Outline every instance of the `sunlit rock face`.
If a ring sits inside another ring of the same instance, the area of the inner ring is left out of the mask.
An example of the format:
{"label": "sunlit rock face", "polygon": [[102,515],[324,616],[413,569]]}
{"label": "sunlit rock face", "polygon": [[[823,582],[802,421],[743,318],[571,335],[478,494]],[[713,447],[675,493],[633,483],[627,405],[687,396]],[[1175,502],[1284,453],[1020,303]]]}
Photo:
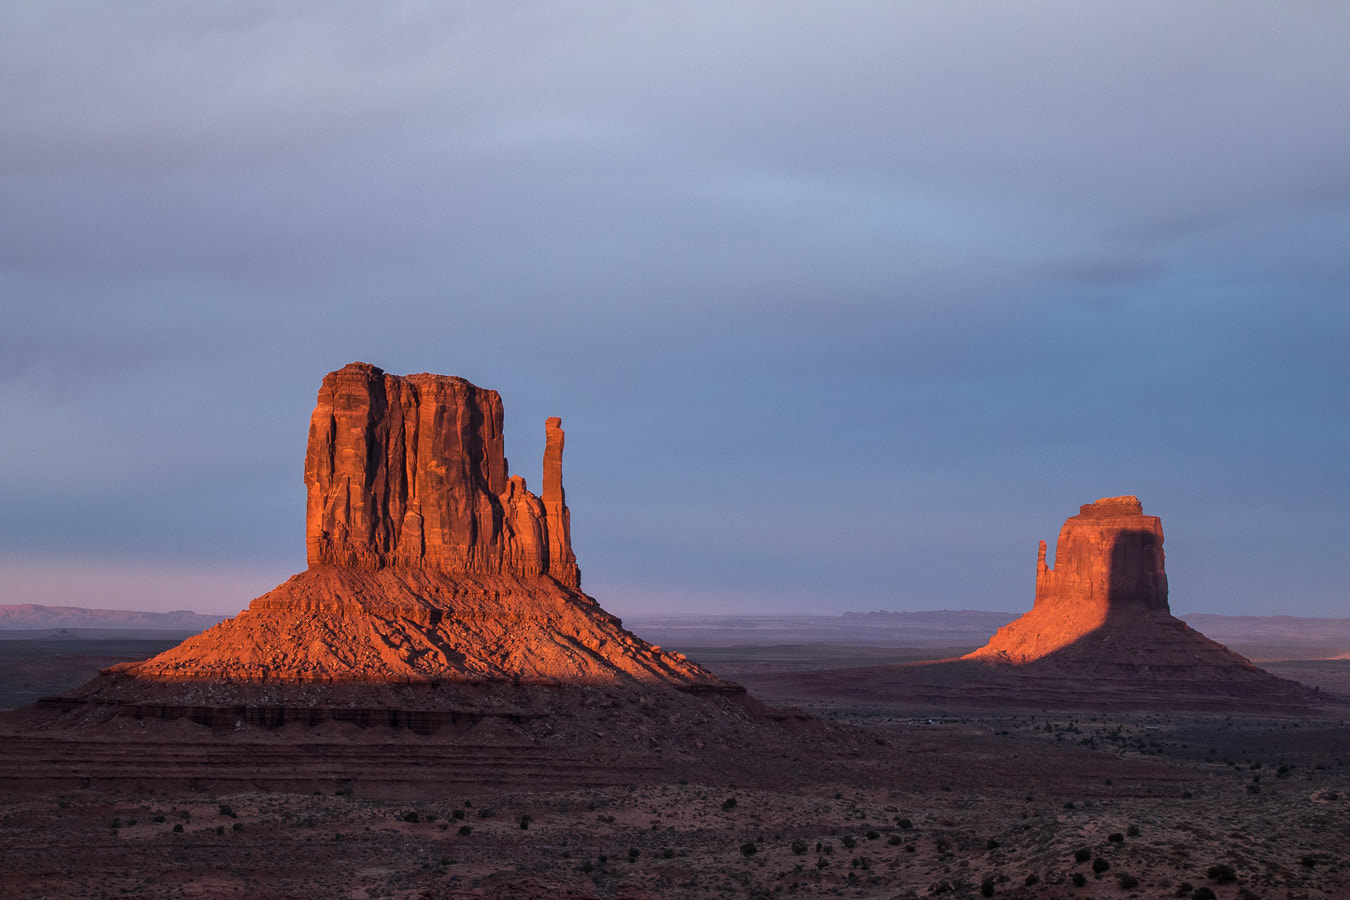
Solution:
{"label": "sunlit rock face", "polygon": [[558,418],[546,420],[542,498],[527,490],[524,478],[509,476],[503,446],[501,397],[460,378],[423,374],[399,377],[359,362],[325,376],[311,420],[306,460],[308,569],[253,602],[241,614],[148,661],[112,667],[109,674],[162,681],[217,679],[236,682],[403,683],[518,681],[585,683],[632,681],[719,688],[727,685],[686,658],[648,644],[622,628],[620,621],[579,590],[579,572],[570,541],[570,519],[562,485],[563,432]]}
{"label": "sunlit rock face", "polygon": [[1134,496],[1101,498],[1065,521],[1058,538],[1053,568],[1047,565],[1045,541],[1040,542],[1034,608],[997,632],[986,646],[967,657],[1021,664],[1046,659],[1066,662],[1087,661],[1097,666],[1119,663],[1160,666],[1207,662],[1231,664],[1242,659],[1194,631],[1170,614],[1160,518],[1143,514],[1141,502]]}
{"label": "sunlit rock face", "polygon": [[426,374],[397,377],[368,364],[354,363],[325,377],[311,418],[305,469],[307,492],[307,547],[309,564],[371,569],[396,566],[432,569],[451,574],[550,576],[566,587],[580,588],[579,572],[570,544],[570,526],[561,483],[563,435],[558,418],[547,420],[543,499],[528,491],[523,478],[509,477],[503,442],[503,410],[499,395],[460,378]]}

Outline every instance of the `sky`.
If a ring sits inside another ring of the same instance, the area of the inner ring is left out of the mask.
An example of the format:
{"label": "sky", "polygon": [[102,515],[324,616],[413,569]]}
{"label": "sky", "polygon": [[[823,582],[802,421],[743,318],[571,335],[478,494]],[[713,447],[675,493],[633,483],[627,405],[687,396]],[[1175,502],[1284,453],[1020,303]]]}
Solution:
{"label": "sky", "polygon": [[303,458],[309,415],[323,374],[358,359],[394,372],[456,374],[502,393],[510,467],[538,489],[545,416],[560,415],[568,436],[564,474],[584,588],[619,615],[1029,608],[1038,546],[1085,502],[1133,493],[1164,523],[1173,611],[1350,617],[1350,3],[1327,2],[697,2],[30,2],[0,3],[0,602],[233,613],[305,565]]}

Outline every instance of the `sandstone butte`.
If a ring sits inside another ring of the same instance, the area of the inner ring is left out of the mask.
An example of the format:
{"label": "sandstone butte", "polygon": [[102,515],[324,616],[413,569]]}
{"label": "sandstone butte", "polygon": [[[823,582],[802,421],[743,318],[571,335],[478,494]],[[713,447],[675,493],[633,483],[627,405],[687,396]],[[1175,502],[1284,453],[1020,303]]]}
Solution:
{"label": "sandstone butte", "polygon": [[1120,669],[1137,678],[1179,673],[1263,673],[1244,658],[1200,634],[1170,614],[1161,520],[1143,513],[1141,502],[1134,496],[1106,497],[1080,507],[1079,515],[1067,518],[1058,536],[1053,568],[1046,563],[1047,544],[1040,541],[1034,604],[1029,612],[998,630],[986,646],[964,657],[996,663],[1054,665],[1076,671]]}
{"label": "sandstone butte", "polygon": [[503,410],[499,395],[460,378],[428,374],[393,376],[370,364],[353,363],[324,377],[310,424],[304,476],[307,492],[307,569],[254,601],[240,614],[147,661],[115,665],[104,674],[142,682],[319,683],[417,684],[511,682],[570,684],[645,683],[697,689],[736,689],[686,658],[643,642],[580,590],[580,575],[570,538],[570,518],[562,484],[563,433],[559,418],[547,419],[541,497],[529,491],[523,478],[509,474],[503,447]]}
{"label": "sandstone butte", "polygon": [[1040,542],[1034,605],[1026,614],[998,630],[984,647],[955,659],[789,674],[756,679],[753,684],[773,702],[844,696],[881,707],[918,708],[1147,710],[1279,715],[1295,711],[1311,714],[1335,698],[1322,697],[1319,691],[1273,675],[1194,630],[1170,614],[1160,518],[1145,515],[1136,496],[1100,498],[1066,520],[1059,535],[1053,567],[1047,564],[1045,541]]}

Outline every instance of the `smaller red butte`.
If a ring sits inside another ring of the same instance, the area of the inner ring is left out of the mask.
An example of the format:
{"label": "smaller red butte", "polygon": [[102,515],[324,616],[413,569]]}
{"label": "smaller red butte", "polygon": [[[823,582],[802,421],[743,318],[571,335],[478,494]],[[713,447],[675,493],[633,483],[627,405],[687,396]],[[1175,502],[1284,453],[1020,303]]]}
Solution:
{"label": "smaller red butte", "polygon": [[1071,645],[1111,623],[1176,620],[1170,615],[1164,560],[1161,519],[1143,514],[1141,502],[1134,496],[1107,497],[1082,506],[1078,515],[1066,519],[1058,537],[1054,568],[1046,565],[1046,541],[1040,541],[1034,607],[1026,614],[998,631],[985,647],[968,655],[973,658],[989,658],[1018,663],[1030,662]]}

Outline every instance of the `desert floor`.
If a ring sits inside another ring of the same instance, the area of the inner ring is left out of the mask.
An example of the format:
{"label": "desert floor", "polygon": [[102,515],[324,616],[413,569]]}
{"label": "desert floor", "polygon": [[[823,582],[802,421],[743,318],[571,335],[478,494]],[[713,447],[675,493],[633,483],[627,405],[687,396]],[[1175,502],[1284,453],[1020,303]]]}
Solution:
{"label": "desert floor", "polygon": [[[154,759],[134,760],[141,777],[121,784],[65,778],[40,754],[27,758],[6,742],[10,770],[49,765],[53,779],[0,782],[0,897],[772,897],[786,895],[857,897],[1174,897],[1209,888],[1219,898],[1350,897],[1350,726],[1339,718],[1258,720],[1172,715],[897,713],[821,703],[809,711],[831,723],[831,752],[714,740],[697,752],[669,750],[654,763],[566,784],[569,760],[584,759],[585,747],[559,747],[556,768],[539,784],[539,768],[455,771],[455,760],[478,740],[495,752],[509,750],[519,735],[480,735],[452,740],[331,724],[308,734],[294,728],[223,733],[181,721],[148,725],[176,747],[199,745],[207,765],[247,769],[249,755],[294,748],[290,790],[259,790],[255,784],[157,777]],[[97,753],[144,746],[144,725],[126,720],[97,734]],[[712,664],[727,673],[761,671],[767,650],[741,654],[726,648]],[[318,765],[328,747],[342,749],[341,767]],[[848,653],[835,648],[813,656],[833,666]],[[616,733],[631,722],[615,710]]]}

